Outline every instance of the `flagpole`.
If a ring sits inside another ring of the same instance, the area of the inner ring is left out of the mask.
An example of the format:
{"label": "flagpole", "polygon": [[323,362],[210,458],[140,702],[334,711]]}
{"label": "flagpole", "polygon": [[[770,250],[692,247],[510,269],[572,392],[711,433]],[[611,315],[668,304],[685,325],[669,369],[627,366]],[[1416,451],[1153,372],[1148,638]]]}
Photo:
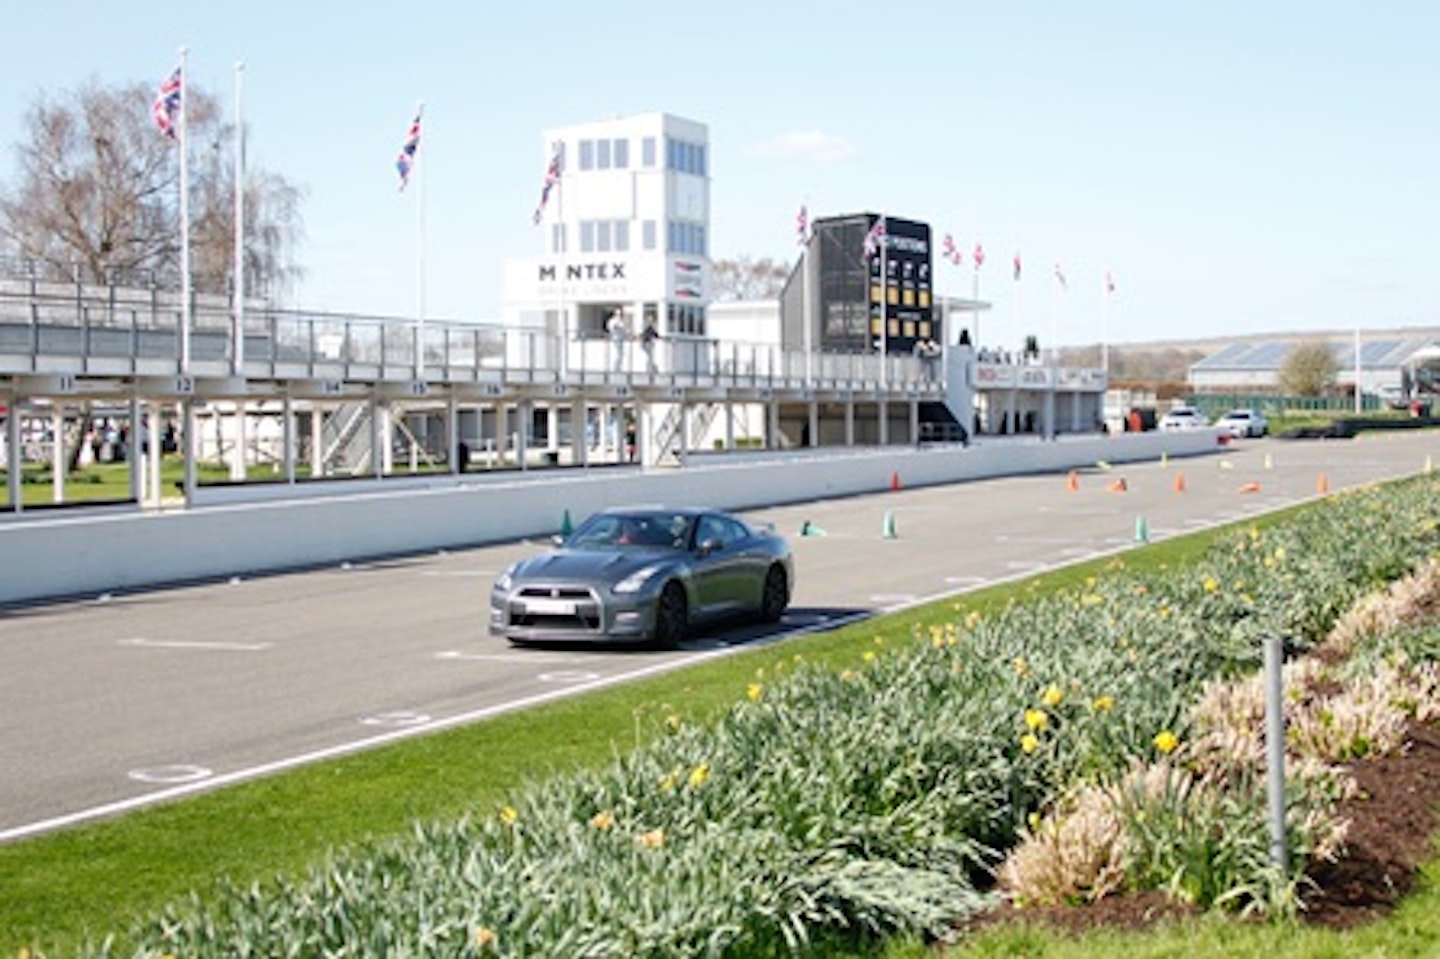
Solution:
{"label": "flagpole", "polygon": [[[414,376],[417,381],[424,380],[425,266],[425,214],[426,176],[418,170],[419,165],[419,149],[417,145],[416,157],[417,171],[419,177],[416,218],[416,318],[414,335]],[[416,113],[417,121],[423,116],[424,102],[417,103]]]}
{"label": "flagpole", "polygon": [[[242,100],[244,61],[237,61],[234,68],[235,88],[234,226],[233,306],[234,326],[232,338],[232,372],[237,378],[244,375],[244,312],[245,308],[244,257],[244,125]],[[247,417],[247,405],[243,397],[236,403],[236,452],[231,461],[231,479],[242,480],[246,478]]]}
{"label": "flagpole", "polygon": [[180,267],[181,277],[181,293],[180,374],[188,375],[190,368],[190,339],[192,320],[188,186],[188,101],[189,97],[187,64],[188,49],[182,46],[179,51],[180,63],[180,101],[178,113],[177,136],[180,154],[179,159],[179,209],[181,233]]}
{"label": "flagpole", "polygon": [[[972,274],[972,325],[973,347],[977,352],[980,347],[980,333],[979,322],[980,318],[978,294],[979,270],[983,259],[979,256],[972,256],[973,269]],[[979,253],[982,249],[977,242],[975,253]]]}
{"label": "flagpole", "polygon": [[1113,288],[1110,274],[1108,270],[1105,279],[1105,294],[1101,348],[1101,362],[1102,370],[1105,374],[1108,384],[1109,360],[1109,345],[1111,321],[1111,305],[1113,297]]}
{"label": "flagpole", "polygon": [[[879,237],[880,251],[881,332],[881,386],[888,386],[888,282],[887,241],[888,223]],[[880,222],[885,224],[885,217],[882,212]]]}
{"label": "flagpole", "polygon": [[[562,158],[560,177],[555,182],[553,187],[556,191],[556,211],[559,230],[552,232],[552,240],[558,236],[559,258],[559,277],[558,292],[560,313],[559,320],[560,332],[559,355],[559,365],[562,378],[569,378],[570,322],[566,290],[569,243],[568,227],[564,218],[564,175]],[[552,142],[550,146],[550,156],[547,162],[547,173],[557,151],[556,143]],[[616,440],[617,454],[624,452],[620,450],[621,444]],[[582,351],[582,371],[584,366]]]}
{"label": "flagpole", "polygon": [[811,310],[812,294],[810,236],[808,209],[808,201],[801,207],[800,240],[802,251],[802,337],[805,356],[805,375],[807,388],[813,384],[813,339]]}
{"label": "flagpole", "polygon": [[234,68],[235,80],[235,112],[234,239],[233,264],[234,326],[232,349],[233,374],[242,375],[244,362],[244,319],[245,297],[244,256],[244,126],[242,100],[244,61],[237,61]]}
{"label": "flagpole", "polygon": [[1354,373],[1355,384],[1354,391],[1354,413],[1361,414],[1363,405],[1361,387],[1362,365],[1361,333],[1358,321],[1354,330],[1354,360],[1355,364]]}

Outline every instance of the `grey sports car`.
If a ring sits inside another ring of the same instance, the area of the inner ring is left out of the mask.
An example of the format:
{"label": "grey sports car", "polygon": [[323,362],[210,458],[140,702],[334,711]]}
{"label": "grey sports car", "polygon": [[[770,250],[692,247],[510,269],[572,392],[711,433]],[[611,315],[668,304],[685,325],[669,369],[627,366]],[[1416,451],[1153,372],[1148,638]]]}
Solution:
{"label": "grey sports car", "polygon": [[490,632],[517,643],[565,640],[646,640],[672,646],[697,626],[724,618],[746,616],[770,623],[779,619],[789,603],[795,580],[789,544],[771,528],[759,529],[728,513],[702,508],[631,507],[606,509],[589,517],[545,553],[514,564],[493,583],[490,601]]}

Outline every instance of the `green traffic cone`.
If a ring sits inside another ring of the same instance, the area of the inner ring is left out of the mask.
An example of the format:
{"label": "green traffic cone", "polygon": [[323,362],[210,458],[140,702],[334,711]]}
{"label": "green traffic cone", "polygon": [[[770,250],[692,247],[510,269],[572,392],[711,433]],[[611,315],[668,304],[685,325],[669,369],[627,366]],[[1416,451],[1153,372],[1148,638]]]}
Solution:
{"label": "green traffic cone", "polygon": [[806,519],[802,524],[800,531],[801,537],[820,536],[826,536],[826,531]]}
{"label": "green traffic cone", "polygon": [[894,515],[892,511],[887,510],[884,515],[882,530],[882,537],[888,539],[897,538],[897,533]]}
{"label": "green traffic cone", "polygon": [[573,526],[570,513],[567,508],[563,513],[560,530],[562,536],[569,536],[573,530]]}
{"label": "green traffic cone", "polygon": [[1134,538],[1137,543],[1148,543],[1148,528],[1145,520],[1142,516],[1136,518]]}

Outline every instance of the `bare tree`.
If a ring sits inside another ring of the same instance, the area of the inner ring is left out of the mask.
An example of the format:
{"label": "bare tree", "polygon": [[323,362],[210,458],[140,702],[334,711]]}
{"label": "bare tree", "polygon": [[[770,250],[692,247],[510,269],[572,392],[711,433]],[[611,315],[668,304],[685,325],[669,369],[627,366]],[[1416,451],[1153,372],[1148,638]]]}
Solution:
{"label": "bare tree", "polygon": [[717,300],[746,300],[774,298],[779,296],[791,271],[788,265],[766,258],[755,260],[743,255],[737,259],[716,260],[712,267],[713,291]]}
{"label": "bare tree", "polygon": [[[148,271],[162,286],[180,285],[179,154],[176,143],[157,133],[148,110],[155,91],[147,86],[103,87],[94,79],[78,90],[55,99],[42,94],[26,114],[21,143],[16,145],[20,174],[14,187],[0,186],[0,239],[15,255],[44,264],[53,274],[102,282]],[[222,293],[231,287],[234,256],[234,127],[223,121],[215,98],[193,85],[186,90],[187,136],[190,151],[191,277],[195,290]],[[301,234],[300,190],[279,175],[251,167],[245,173],[245,264],[247,289],[279,295],[302,275],[292,256]]]}
{"label": "bare tree", "polygon": [[1326,343],[1318,341],[1299,343],[1292,348],[1283,361],[1279,374],[1280,386],[1286,394],[1299,396],[1322,396],[1335,381],[1338,370],[1338,363],[1334,353]]}

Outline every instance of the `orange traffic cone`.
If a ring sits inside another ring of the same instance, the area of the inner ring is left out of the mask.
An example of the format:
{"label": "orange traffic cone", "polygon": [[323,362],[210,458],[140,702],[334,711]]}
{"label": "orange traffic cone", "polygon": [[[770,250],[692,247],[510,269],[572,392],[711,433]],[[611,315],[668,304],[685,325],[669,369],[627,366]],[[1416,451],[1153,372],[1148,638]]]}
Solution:
{"label": "orange traffic cone", "polygon": [[1239,492],[1244,493],[1254,493],[1260,491],[1260,483],[1252,481],[1244,484],[1239,488]]}
{"label": "orange traffic cone", "polygon": [[1322,472],[1317,479],[1317,493],[1321,495],[1329,494],[1329,484],[1327,475]]}
{"label": "orange traffic cone", "polygon": [[1108,489],[1113,492],[1125,492],[1128,488],[1125,479],[1122,477],[1113,481],[1109,484]]}
{"label": "orange traffic cone", "polygon": [[1078,474],[1075,470],[1071,470],[1067,475],[1066,486],[1067,491],[1074,492],[1079,491],[1079,481]]}
{"label": "orange traffic cone", "polygon": [[901,482],[897,472],[892,472],[890,483],[890,489],[893,491],[897,491],[901,489]]}
{"label": "orange traffic cone", "polygon": [[1182,493],[1186,491],[1186,483],[1183,473],[1177,472],[1173,483],[1175,492]]}

